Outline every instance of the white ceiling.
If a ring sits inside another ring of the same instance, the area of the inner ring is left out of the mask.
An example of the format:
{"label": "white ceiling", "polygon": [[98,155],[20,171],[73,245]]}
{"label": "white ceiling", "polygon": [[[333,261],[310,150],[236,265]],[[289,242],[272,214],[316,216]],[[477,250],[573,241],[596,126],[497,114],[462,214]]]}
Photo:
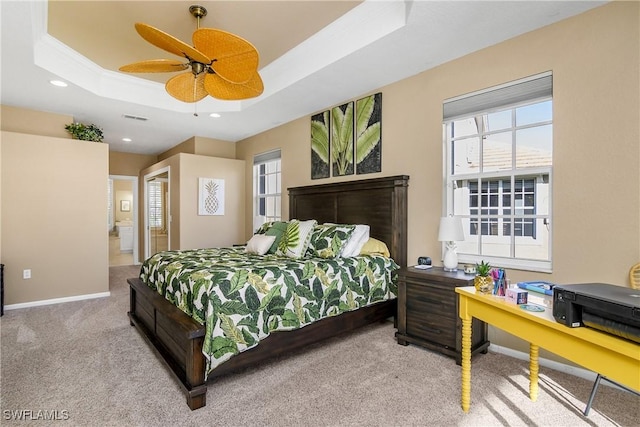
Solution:
{"label": "white ceiling", "polygon": [[[0,4],[1,24],[1,104],[74,116],[75,121],[96,124],[103,129],[110,150],[146,154],[158,154],[195,135],[235,142],[293,120],[341,103],[472,52],[580,13],[605,3],[601,1],[380,1],[294,1],[145,1],[141,2],[101,1],[59,2],[1,0]],[[147,43],[135,33],[134,22],[144,22],[171,34],[188,43],[197,23],[187,10],[194,3],[205,5],[209,13],[201,22],[201,26],[219,28],[240,35],[253,43],[261,54],[260,72],[265,86],[265,92],[259,97],[243,101],[221,101],[208,97],[196,104],[180,103],[165,92],[163,82],[172,75],[133,75],[116,71],[120,65],[147,59],[179,59]],[[67,88],[54,87],[48,83],[52,79],[60,79],[70,83]],[[124,115],[146,117],[147,121],[125,119]],[[222,114],[217,120],[208,116],[213,112]],[[133,138],[131,143],[122,142],[123,137]]]}

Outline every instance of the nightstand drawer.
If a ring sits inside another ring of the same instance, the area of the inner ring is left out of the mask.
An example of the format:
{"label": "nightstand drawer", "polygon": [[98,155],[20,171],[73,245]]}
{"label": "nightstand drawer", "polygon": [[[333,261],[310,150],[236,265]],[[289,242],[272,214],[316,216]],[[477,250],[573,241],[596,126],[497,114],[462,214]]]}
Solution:
{"label": "nightstand drawer", "polygon": [[407,312],[407,334],[416,337],[444,346],[450,347],[455,349],[456,345],[456,331],[455,322],[448,317],[419,313]]}
{"label": "nightstand drawer", "polygon": [[423,313],[428,316],[437,315],[445,317],[449,319],[456,319],[457,315],[456,310],[456,295],[449,289],[440,289],[442,288],[406,283],[406,304],[408,312],[414,312]]}

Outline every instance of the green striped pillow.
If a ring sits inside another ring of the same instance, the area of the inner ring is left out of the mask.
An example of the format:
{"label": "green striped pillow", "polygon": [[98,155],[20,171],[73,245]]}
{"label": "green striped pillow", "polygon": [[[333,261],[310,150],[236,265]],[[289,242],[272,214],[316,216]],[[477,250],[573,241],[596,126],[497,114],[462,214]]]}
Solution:
{"label": "green striped pillow", "polygon": [[287,222],[287,227],[278,245],[276,255],[284,256],[292,258],[302,258],[306,252],[311,238],[311,234],[318,221],[314,220],[300,221],[295,219]]}

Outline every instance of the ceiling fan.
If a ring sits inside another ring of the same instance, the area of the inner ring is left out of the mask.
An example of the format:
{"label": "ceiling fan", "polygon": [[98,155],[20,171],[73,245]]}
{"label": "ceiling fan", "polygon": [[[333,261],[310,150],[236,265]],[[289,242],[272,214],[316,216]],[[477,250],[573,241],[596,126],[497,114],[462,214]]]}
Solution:
{"label": "ceiling fan", "polygon": [[165,86],[167,92],[173,97],[181,101],[191,103],[199,101],[209,95],[220,100],[241,100],[259,96],[264,90],[263,82],[258,72],[259,54],[255,47],[245,39],[222,30],[209,28],[200,28],[200,18],[206,16],[207,11],[203,6],[193,5],[188,10],[197,20],[197,27],[192,37],[193,47],[162,31],[144,23],[136,23],[135,27],[140,36],[150,43],[166,51],[185,58],[187,62],[166,59],[148,60],[137,62],[119,67],[120,71],[135,73],[151,73],[184,71],[190,68],[190,72],[182,73],[169,79]]}

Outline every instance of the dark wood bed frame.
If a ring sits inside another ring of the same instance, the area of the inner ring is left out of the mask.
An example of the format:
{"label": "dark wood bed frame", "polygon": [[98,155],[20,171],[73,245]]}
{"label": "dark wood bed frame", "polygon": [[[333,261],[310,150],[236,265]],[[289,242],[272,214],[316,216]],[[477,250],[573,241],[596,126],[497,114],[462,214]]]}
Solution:
{"label": "dark wood bed frame", "polygon": [[[387,243],[391,255],[400,266],[406,266],[407,250],[407,207],[408,175],[289,188],[290,206],[289,219],[317,219],[319,223],[327,222],[368,224],[371,228],[369,235]],[[130,322],[154,348],[180,383],[186,396],[188,405],[192,410],[205,406],[207,386],[205,378],[205,361],[202,351],[205,328],[136,278],[127,279],[130,286]],[[213,370],[207,380],[276,356],[372,323],[384,320],[396,315],[396,298],[333,317],[326,318],[297,330],[273,333],[254,348],[237,355]]]}

